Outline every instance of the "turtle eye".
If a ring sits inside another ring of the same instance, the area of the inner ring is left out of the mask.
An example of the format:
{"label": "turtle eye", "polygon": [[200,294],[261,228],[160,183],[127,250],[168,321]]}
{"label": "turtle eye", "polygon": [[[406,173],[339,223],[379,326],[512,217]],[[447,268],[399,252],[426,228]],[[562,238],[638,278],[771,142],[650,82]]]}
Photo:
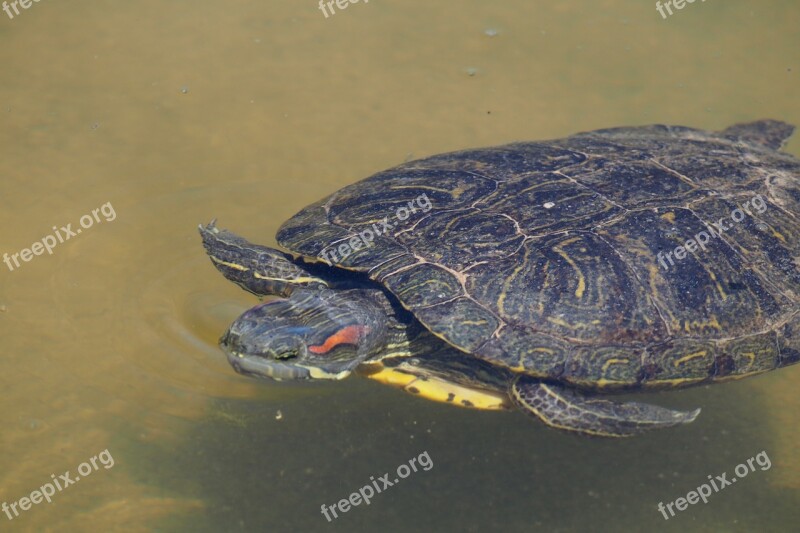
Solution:
{"label": "turtle eye", "polygon": [[289,359],[296,358],[298,354],[296,350],[288,350],[281,353],[275,352],[273,355],[273,359],[278,360],[285,360]]}
{"label": "turtle eye", "polygon": [[306,355],[306,347],[304,342],[299,338],[293,336],[274,340],[270,345],[267,354],[269,357],[275,360],[285,360],[292,359]]}

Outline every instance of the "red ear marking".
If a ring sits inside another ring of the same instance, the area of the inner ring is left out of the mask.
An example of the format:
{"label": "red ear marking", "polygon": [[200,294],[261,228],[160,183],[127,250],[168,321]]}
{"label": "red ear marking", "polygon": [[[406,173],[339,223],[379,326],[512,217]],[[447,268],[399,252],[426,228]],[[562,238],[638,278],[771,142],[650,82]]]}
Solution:
{"label": "red ear marking", "polygon": [[323,354],[327,353],[336,346],[340,344],[357,344],[371,329],[367,326],[350,325],[341,329],[326,339],[322,345],[309,346],[308,348],[311,353],[318,354]]}

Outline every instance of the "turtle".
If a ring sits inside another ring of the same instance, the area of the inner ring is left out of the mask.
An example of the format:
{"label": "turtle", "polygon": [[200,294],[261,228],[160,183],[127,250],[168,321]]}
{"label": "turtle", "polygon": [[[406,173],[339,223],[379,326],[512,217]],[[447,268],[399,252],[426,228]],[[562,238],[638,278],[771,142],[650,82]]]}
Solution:
{"label": "turtle", "polygon": [[714,131],[662,124],[601,129],[550,140],[463,150],[406,162],[343,188],[299,211],[277,230],[279,249],[255,244],[212,223],[199,226],[203,244],[214,266],[228,279],[265,300],[236,318],[219,342],[231,365],[241,374],[274,380],[339,380],[356,373],[428,399],[476,409],[501,410],[518,409],[554,428],[589,436],[626,437],[693,422],[701,409],[680,411],[617,396],[737,380],[799,362],[800,353],[800,160],[781,150],[795,128],[778,120],[759,120]]}

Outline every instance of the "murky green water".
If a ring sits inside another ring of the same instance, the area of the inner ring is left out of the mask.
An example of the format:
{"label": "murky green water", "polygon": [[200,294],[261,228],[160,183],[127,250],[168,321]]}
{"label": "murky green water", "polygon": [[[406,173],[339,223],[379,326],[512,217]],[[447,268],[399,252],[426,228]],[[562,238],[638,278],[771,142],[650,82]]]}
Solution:
{"label": "murky green water", "polygon": [[[563,2],[370,0],[325,17],[314,0],[286,2],[61,2],[41,0],[11,18],[0,11],[0,253],[14,254],[49,235],[64,237],[61,226],[81,227],[81,217],[110,203],[83,231],[11,271],[0,263],[0,414],[0,502],[14,503],[66,471],[90,473],[11,520],[0,510],[0,530],[21,531],[796,531],[800,491],[800,366],[733,384],[662,395],[655,402],[678,408],[704,407],[700,419],[690,426],[626,441],[589,440],[554,432],[518,413],[485,413],[430,403],[365,380],[306,386],[260,384],[234,374],[215,343],[230,321],[256,300],[217,275],[201,248],[195,225],[218,216],[222,225],[269,245],[279,224],[305,205],[347,184],[406,159],[460,148],[555,137],[599,127],[657,122],[717,129],[738,121],[769,117],[800,124],[800,10],[795,2],[694,2],[664,20],[650,1],[586,0]],[[772,464],[666,521],[655,505],[674,500],[764,450]],[[321,510],[426,451],[434,467],[417,472],[328,524]],[[113,466],[87,467],[104,449],[114,458]],[[786,149],[800,156],[800,135]]]}

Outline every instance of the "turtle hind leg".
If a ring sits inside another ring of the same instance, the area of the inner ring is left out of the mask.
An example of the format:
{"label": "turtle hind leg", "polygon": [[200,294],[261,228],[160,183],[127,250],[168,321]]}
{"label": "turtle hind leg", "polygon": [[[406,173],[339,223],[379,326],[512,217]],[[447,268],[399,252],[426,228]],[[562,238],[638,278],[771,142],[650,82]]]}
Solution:
{"label": "turtle hind leg", "polygon": [[676,411],[657,406],[637,402],[619,403],[584,394],[578,391],[555,384],[545,383],[529,377],[521,376],[513,383],[510,396],[513,402],[525,412],[534,415],[551,427],[595,436],[612,437],[626,437],[640,434],[650,430],[665,428],[692,422],[699,415],[700,409],[689,412]]}
{"label": "turtle hind leg", "polygon": [[720,133],[727,138],[767,147],[777,150],[783,147],[788,139],[794,133],[795,126],[780,121],[767,119],[746,123],[736,124],[727,128]]}

